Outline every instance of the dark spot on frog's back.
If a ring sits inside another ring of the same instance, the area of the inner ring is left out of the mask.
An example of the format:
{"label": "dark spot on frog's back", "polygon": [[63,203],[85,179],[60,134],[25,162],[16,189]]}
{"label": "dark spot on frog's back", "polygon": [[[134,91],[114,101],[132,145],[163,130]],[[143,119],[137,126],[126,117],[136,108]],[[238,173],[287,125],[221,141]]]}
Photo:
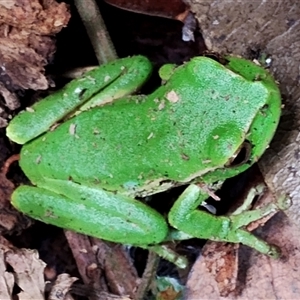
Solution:
{"label": "dark spot on frog's back", "polygon": [[100,134],[100,130],[96,128],[93,130],[93,134],[95,135],[99,135]]}
{"label": "dark spot on frog's back", "polygon": [[84,98],[84,95],[87,91],[87,89],[82,89],[84,90],[81,90],[78,96],[80,100],[81,99]]}
{"label": "dark spot on frog's back", "polygon": [[181,158],[184,160],[189,160],[190,159],[189,156],[183,153],[181,153]]}
{"label": "dark spot on frog's back", "polygon": [[97,184],[101,184],[101,180],[99,178],[95,178],[93,182],[95,183],[93,184],[99,185]]}

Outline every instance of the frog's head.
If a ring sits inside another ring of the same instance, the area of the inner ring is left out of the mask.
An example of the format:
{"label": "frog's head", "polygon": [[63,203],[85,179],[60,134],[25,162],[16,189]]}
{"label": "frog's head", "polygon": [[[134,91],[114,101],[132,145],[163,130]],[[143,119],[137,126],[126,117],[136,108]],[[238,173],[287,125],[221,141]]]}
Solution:
{"label": "frog's head", "polygon": [[[241,102],[237,101],[237,109],[234,109],[235,114],[230,117],[222,124],[218,124],[211,136],[221,138],[210,144],[210,152],[216,156],[215,160],[217,169],[203,176],[204,182],[212,182],[232,177],[242,172],[258,161],[268,147],[272,139],[278,125],[281,113],[281,97],[279,89],[273,77],[263,68],[247,60],[240,58],[228,56],[226,67],[234,73],[241,76],[245,82],[253,83],[252,87],[254,87],[250,93],[243,93],[238,89],[232,92],[242,99],[248,97],[246,102]],[[250,122],[243,128],[239,128],[239,124],[243,122],[247,117]],[[219,150],[221,154],[217,154]]]}
{"label": "frog's head", "polygon": [[228,151],[230,151],[229,146],[234,144],[235,150],[229,157],[223,166],[203,176],[204,181],[208,183],[214,182],[220,180],[224,180],[243,172],[259,160],[269,146],[278,125],[281,111],[280,106],[280,99],[278,99],[278,93],[271,96],[274,101],[270,101],[260,109],[243,139],[241,139],[241,132],[234,123],[225,126],[228,130],[223,129],[219,127],[214,130],[219,132],[218,135],[215,131],[212,136],[218,137],[223,130],[223,138],[216,142],[211,149],[210,152],[216,159],[220,158],[218,153],[220,152],[224,153],[226,146]]}

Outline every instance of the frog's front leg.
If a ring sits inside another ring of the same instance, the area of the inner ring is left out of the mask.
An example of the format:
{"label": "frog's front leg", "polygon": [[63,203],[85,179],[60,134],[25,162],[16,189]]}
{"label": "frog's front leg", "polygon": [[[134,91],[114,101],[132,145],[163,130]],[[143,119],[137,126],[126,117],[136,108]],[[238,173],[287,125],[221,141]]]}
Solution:
{"label": "frog's front leg", "polygon": [[146,57],[140,56],[135,56],[117,60],[100,66],[84,74],[81,78],[75,79],[70,82],[63,88],[48,96],[44,99],[36,103],[30,108],[17,115],[10,123],[7,129],[7,136],[12,140],[20,144],[24,144],[29,141],[47,131],[56,123],[80,110],[86,110],[95,106],[104,104],[133,93],[140,88],[149,77],[152,70],[152,66],[150,62]]}
{"label": "frog's front leg", "polygon": [[21,186],[15,190],[12,196],[12,203],[14,207],[33,218],[53,225],[110,241],[138,246],[142,246],[160,243],[164,240],[168,232],[168,227],[166,221],[158,212],[139,201],[131,198],[96,188],[78,184],[71,181],[58,180],[45,178],[42,184],[38,184],[43,187]]}
{"label": "frog's front leg", "polygon": [[207,212],[198,210],[197,208],[203,201],[207,199],[208,195],[204,192],[196,185],[192,184],[183,192],[174,204],[169,214],[169,221],[171,225],[181,231],[198,238],[236,243],[241,243],[249,246],[260,252],[268,255],[272,257],[279,257],[279,252],[277,247],[269,245],[269,244],[255,236],[241,227],[247,225],[251,222],[259,219],[279,209],[275,204],[271,204],[263,208],[250,211],[246,211],[234,216],[215,216]]}

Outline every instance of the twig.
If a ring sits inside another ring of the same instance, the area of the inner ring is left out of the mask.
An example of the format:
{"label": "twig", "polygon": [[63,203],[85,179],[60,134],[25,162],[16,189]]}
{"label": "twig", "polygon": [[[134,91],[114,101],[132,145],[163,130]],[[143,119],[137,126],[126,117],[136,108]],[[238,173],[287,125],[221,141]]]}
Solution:
{"label": "twig", "polygon": [[83,23],[86,29],[91,42],[95,52],[99,64],[103,64],[118,58],[114,47],[98,7],[94,0],[75,0],[74,2],[79,13]]}
{"label": "twig", "polygon": [[136,292],[136,294],[134,300],[141,300],[145,299],[145,295],[148,290],[150,285],[153,281],[157,268],[159,261],[159,256],[155,253],[151,251],[149,251],[146,267],[142,277],[141,282]]}
{"label": "twig", "polygon": [[[75,4],[83,22],[88,34],[94,49],[96,56],[98,60],[99,64],[107,63],[118,58],[114,47],[111,40],[100,12],[94,0],[75,0]],[[141,300],[145,299],[145,295],[149,288],[150,284],[151,284],[156,273],[156,271],[159,261],[159,257],[155,252],[149,251],[147,263],[141,282],[138,288],[135,296],[135,300]]]}
{"label": "twig", "polygon": [[14,162],[19,160],[20,158],[20,154],[15,154],[11,156],[5,161],[3,166],[1,170],[1,173],[5,175],[7,174],[11,164]]}

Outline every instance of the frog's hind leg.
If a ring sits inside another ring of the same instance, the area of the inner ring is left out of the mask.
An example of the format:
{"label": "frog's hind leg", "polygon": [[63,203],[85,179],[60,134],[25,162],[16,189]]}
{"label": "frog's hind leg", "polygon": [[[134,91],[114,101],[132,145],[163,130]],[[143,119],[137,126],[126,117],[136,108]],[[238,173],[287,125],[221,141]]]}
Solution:
{"label": "frog's hind leg", "polygon": [[261,209],[257,209],[252,211],[246,211],[234,216],[215,216],[207,212],[199,210],[196,208],[209,196],[196,185],[190,185],[180,196],[174,204],[169,214],[169,223],[175,228],[197,238],[245,244],[255,249],[260,252],[277,258],[279,254],[277,248],[268,244],[242,228],[241,227],[246,225],[253,221],[257,220],[279,209],[273,204]]}
{"label": "frog's hind leg", "polygon": [[166,236],[168,231],[168,227],[163,217],[156,211],[141,202],[134,199],[98,189],[93,187],[89,187],[69,181],[50,179],[45,179],[45,185],[46,189],[40,187],[22,186],[16,189],[12,196],[12,203],[17,209],[34,218],[59,227],[65,228],[89,235],[111,241],[139,246],[160,243]]}

